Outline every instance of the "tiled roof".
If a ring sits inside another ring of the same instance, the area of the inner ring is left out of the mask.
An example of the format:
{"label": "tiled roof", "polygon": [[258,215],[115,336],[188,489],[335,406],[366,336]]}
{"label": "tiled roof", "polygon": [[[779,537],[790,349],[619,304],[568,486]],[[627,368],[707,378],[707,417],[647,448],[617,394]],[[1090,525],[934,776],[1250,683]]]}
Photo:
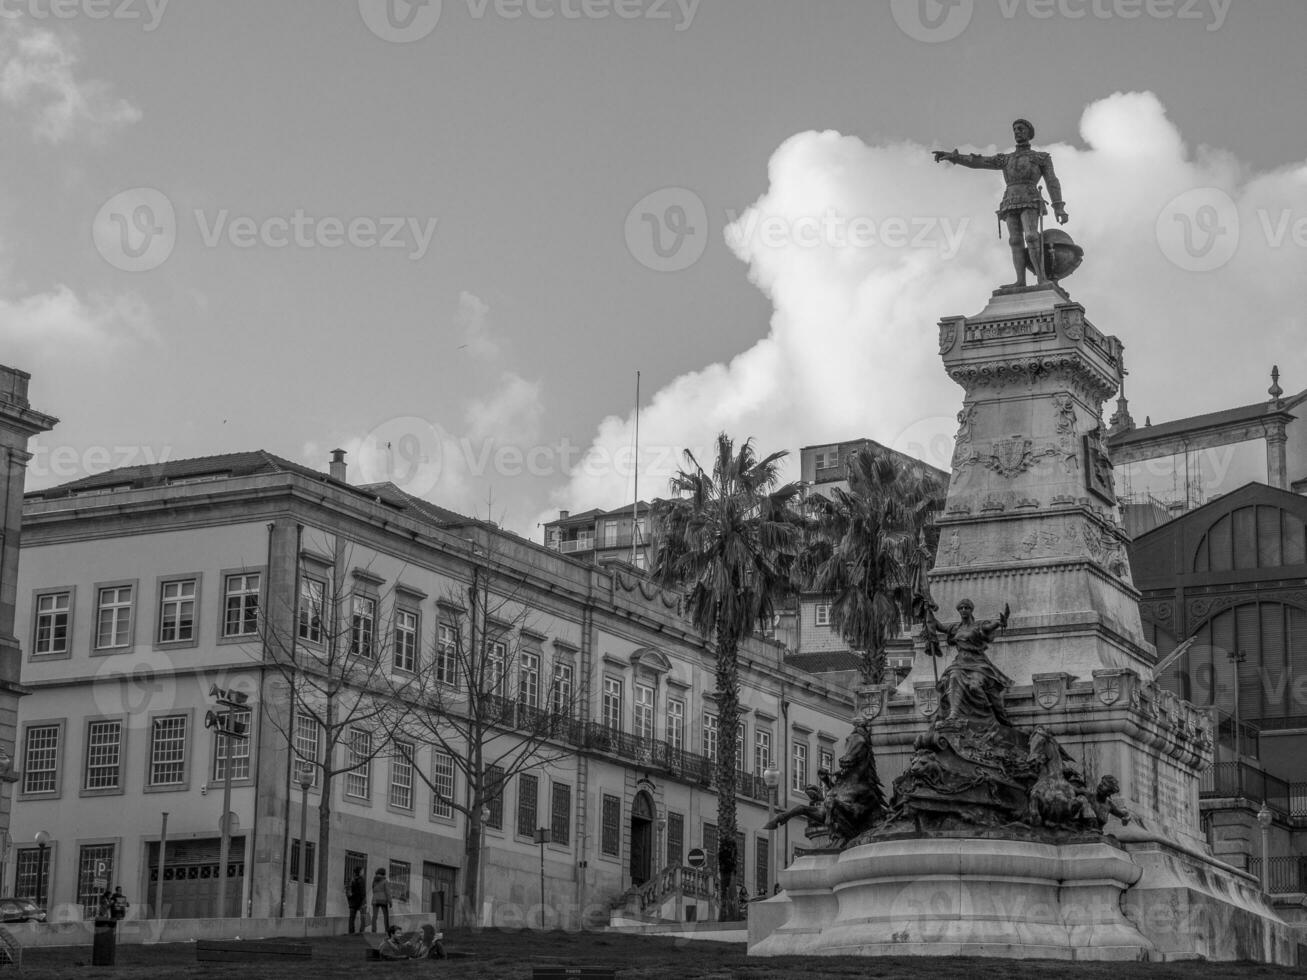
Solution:
{"label": "tiled roof", "polygon": [[291,461],[264,450],[242,452],[160,462],[114,469],[27,494],[28,499],[53,499],[73,495],[113,489],[145,489],[192,480],[236,478],[281,473],[291,473],[306,479],[329,484],[370,499],[378,500],[421,521],[443,527],[476,524],[480,522],[405,492],[390,482],[355,485],[336,480],[327,473]]}

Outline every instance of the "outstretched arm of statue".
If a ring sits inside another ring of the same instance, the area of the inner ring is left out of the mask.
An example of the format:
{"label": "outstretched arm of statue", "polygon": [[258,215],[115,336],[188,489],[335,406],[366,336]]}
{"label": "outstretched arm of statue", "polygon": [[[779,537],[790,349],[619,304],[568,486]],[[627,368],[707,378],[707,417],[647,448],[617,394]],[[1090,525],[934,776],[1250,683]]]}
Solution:
{"label": "outstretched arm of statue", "polygon": [[962,154],[955,149],[951,151],[932,151],[937,162],[946,161],[955,164],[975,169],[1003,169],[1007,158],[1006,154],[999,154],[991,156],[985,156],[977,154]]}
{"label": "outstretched arm of statue", "polygon": [[998,619],[998,624],[1000,628],[1006,628],[1010,614],[1010,608],[1009,604],[1005,603],[1003,610]]}

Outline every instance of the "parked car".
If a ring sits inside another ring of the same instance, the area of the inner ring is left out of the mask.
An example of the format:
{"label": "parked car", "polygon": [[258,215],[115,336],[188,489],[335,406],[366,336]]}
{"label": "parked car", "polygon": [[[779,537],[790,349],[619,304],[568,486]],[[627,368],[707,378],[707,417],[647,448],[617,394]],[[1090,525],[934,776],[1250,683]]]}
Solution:
{"label": "parked car", "polygon": [[35,903],[28,899],[13,897],[1,897],[0,902],[0,923],[35,921],[42,922],[46,921],[46,910],[38,907]]}

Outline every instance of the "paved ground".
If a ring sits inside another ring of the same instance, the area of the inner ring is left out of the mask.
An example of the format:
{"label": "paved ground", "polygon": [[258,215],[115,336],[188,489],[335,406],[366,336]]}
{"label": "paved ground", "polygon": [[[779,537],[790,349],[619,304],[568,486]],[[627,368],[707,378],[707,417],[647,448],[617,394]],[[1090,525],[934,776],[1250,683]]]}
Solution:
{"label": "paved ground", "polygon": [[1004,961],[954,958],[942,959],[890,958],[877,959],[833,958],[749,959],[738,945],[600,933],[482,932],[451,931],[445,935],[449,950],[469,954],[467,958],[406,963],[369,962],[365,957],[368,941],[359,936],[314,940],[314,958],[291,964],[196,964],[194,944],[119,947],[116,968],[90,968],[90,949],[28,950],[24,956],[22,976],[28,980],[84,980],[88,977],[159,978],[241,977],[247,979],[357,980],[369,973],[400,973],[483,980],[529,980],[533,965],[600,965],[617,967],[619,980],[826,980],[830,978],[925,978],[929,980],[1058,980],[1074,978],[1173,980],[1302,979],[1304,971],[1247,964],[1070,964],[1051,961]]}

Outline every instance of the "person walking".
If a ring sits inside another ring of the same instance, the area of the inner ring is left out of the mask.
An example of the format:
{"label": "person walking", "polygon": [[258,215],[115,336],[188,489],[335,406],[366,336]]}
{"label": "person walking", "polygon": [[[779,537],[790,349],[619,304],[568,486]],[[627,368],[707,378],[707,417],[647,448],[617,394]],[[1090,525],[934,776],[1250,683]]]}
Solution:
{"label": "person walking", "polygon": [[364,877],[362,868],[356,868],[353,878],[346,885],[348,907],[350,911],[348,932],[352,935],[356,931],[355,926],[357,916],[359,931],[366,931],[366,914],[364,910],[367,900],[367,883]]}
{"label": "person walking", "polygon": [[371,932],[377,932],[378,910],[382,913],[386,930],[389,934],[390,924],[390,893],[385,868],[378,868],[371,883],[372,912],[371,923]]}

